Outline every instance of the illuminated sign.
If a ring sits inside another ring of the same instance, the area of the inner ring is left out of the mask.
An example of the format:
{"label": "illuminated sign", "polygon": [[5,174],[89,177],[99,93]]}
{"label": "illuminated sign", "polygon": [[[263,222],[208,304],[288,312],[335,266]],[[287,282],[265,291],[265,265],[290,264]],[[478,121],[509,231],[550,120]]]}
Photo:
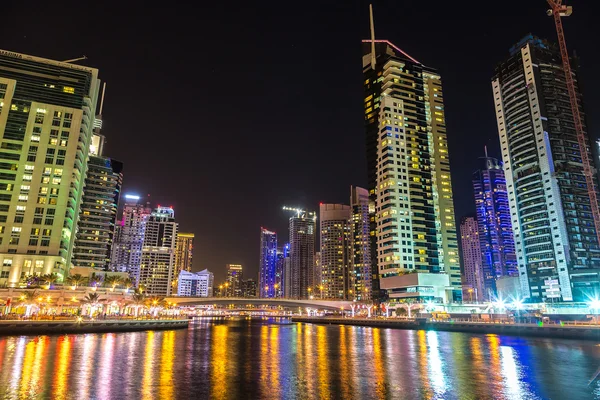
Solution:
{"label": "illuminated sign", "polygon": [[140,198],[140,196],[134,195],[130,195],[129,194],[125,195],[125,198],[128,199],[135,200],[139,200]]}

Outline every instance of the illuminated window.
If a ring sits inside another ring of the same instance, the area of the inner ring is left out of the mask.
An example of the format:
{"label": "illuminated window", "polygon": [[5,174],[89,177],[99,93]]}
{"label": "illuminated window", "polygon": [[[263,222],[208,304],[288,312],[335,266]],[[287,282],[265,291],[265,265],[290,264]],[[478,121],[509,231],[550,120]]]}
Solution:
{"label": "illuminated window", "polygon": [[75,93],[75,89],[73,87],[65,86],[63,88],[63,92],[66,93],[73,94]]}

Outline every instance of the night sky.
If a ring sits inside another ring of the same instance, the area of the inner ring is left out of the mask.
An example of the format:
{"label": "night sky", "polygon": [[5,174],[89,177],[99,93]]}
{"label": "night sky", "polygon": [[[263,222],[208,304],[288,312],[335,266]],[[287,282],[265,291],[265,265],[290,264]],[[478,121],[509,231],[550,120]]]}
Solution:
{"label": "night sky", "polygon": [[[165,4],[153,9],[150,2],[72,2],[7,2],[1,6],[0,48],[58,60],[88,56],[81,64],[97,67],[107,88],[103,119],[108,142],[104,154],[125,162],[124,192],[150,196],[153,205],[172,205],[181,230],[195,232],[194,270],[211,269],[219,282],[225,275],[225,263],[242,263],[247,277],[257,278],[260,226],[278,231],[281,242],[287,241],[287,215],[282,205],[299,206],[318,211],[318,202],[349,202],[349,185],[366,186],[366,165],[363,122],[361,39],[368,39],[368,1],[355,1],[195,2],[195,8]],[[462,1],[386,1],[374,1],[376,38],[389,40],[423,63],[439,70],[443,79],[451,163],[457,218],[474,211],[470,177],[486,144],[490,155],[500,157],[490,81],[496,64],[507,57],[508,49],[529,32],[555,41],[554,21],[546,15],[545,0],[502,2]],[[590,130],[595,138],[600,128],[600,70],[598,9],[595,1],[572,0],[574,15],[564,20],[569,49],[578,53]]]}

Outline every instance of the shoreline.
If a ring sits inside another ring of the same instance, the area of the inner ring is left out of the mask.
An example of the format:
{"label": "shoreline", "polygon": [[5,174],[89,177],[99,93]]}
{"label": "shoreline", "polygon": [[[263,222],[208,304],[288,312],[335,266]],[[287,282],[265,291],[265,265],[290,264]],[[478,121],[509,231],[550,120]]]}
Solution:
{"label": "shoreline", "polygon": [[157,330],[180,329],[188,328],[189,323],[189,319],[125,320],[108,320],[81,321],[73,320],[0,320],[0,336],[29,335],[69,334],[88,333],[98,333],[125,332],[149,330]]}
{"label": "shoreline", "polygon": [[387,328],[411,330],[427,330],[481,334],[492,334],[514,336],[520,336],[590,340],[600,341],[600,326],[582,325],[567,325],[563,326],[551,324],[541,326],[536,324],[510,324],[457,321],[442,322],[407,320],[379,319],[349,318],[307,317],[300,317],[296,316],[291,318],[293,322],[320,324],[329,324]]}

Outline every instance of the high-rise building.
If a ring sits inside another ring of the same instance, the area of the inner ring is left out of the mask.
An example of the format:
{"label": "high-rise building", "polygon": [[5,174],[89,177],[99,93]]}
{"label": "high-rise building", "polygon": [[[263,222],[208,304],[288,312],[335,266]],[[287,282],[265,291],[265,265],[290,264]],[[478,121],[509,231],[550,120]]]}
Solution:
{"label": "high-rise building", "polygon": [[178,276],[177,283],[177,296],[213,297],[214,274],[206,269],[202,271],[193,273],[186,270],[181,270]]}
{"label": "high-rise building", "polygon": [[291,273],[290,250],[290,246],[287,242],[279,252],[278,250],[278,260],[277,267],[278,271],[281,271],[280,280],[279,297],[290,298],[291,296]]}
{"label": "high-rise building", "polygon": [[277,288],[276,287],[277,247],[277,237],[276,233],[261,227],[260,238],[260,249],[259,272],[259,280],[258,284],[259,288],[259,293],[261,298],[267,298],[276,297]]}
{"label": "high-rise building", "polygon": [[287,244],[282,248],[278,248],[276,253],[275,282],[275,297],[280,298],[284,297],[285,270],[285,261],[288,257],[289,249],[289,245]]}
{"label": "high-rise building", "polygon": [[[600,287],[600,252],[590,205],[590,198],[583,171],[581,151],[574,126],[574,120],[559,50],[557,46],[530,35],[511,48],[509,58],[497,66],[492,86],[514,234],[519,275],[523,295],[537,301],[559,297],[564,301],[586,301],[588,297],[596,296]],[[575,68],[573,73],[580,110],[583,116],[583,105]],[[592,160],[590,138],[585,150]]]}
{"label": "high-rise building", "polygon": [[177,232],[177,238],[175,256],[175,266],[176,276],[178,276],[180,271],[186,271],[190,272],[192,267],[193,245],[193,241],[195,236],[193,233],[189,233]]}
{"label": "high-rise building", "polygon": [[61,281],[69,274],[76,233],[76,225],[81,202],[99,89],[98,69],[1,50],[0,52],[0,285],[16,286],[25,275],[56,273]]}
{"label": "high-rise building", "polygon": [[115,239],[112,248],[112,254],[110,268],[112,271],[125,272],[129,273],[131,279],[135,281],[135,285],[139,286],[140,269],[142,250],[147,221],[151,213],[151,209],[148,203],[144,204],[140,204],[140,197],[136,195],[126,194],[122,217],[118,223],[115,232]]}
{"label": "high-rise building", "polygon": [[456,298],[461,296],[461,280],[445,119],[445,115],[441,77],[437,71],[424,65],[387,40],[365,40],[363,58],[364,86],[364,112],[366,131],[369,193],[376,206],[371,235],[376,235],[376,259],[381,289],[385,289],[390,298],[402,297],[402,275],[408,272],[447,273]]}
{"label": "high-rise building", "polygon": [[227,273],[226,284],[225,297],[242,297],[243,295],[242,287],[243,277],[243,270],[242,265],[236,264],[226,264]]}
{"label": "high-rise building", "polygon": [[145,225],[144,239],[141,258],[139,278],[139,285],[148,294],[164,296],[169,296],[175,291],[173,287],[172,283],[175,278],[175,254],[178,226],[175,221],[173,208],[158,206],[151,214]]}
{"label": "high-rise building", "polygon": [[339,204],[320,204],[320,241],[321,247],[320,256],[322,279],[321,284],[323,287],[322,297],[326,299],[346,299],[353,298],[353,280],[350,268],[351,249],[350,246],[350,224],[351,210],[350,206]]}
{"label": "high-rise building", "polygon": [[248,280],[244,280],[242,284],[243,288],[242,292],[242,296],[246,298],[256,298],[258,290],[257,289],[257,284],[256,280],[252,279],[246,279]]}
{"label": "high-rise building", "polygon": [[[504,172],[501,165],[497,159],[489,157],[480,158],[481,168],[473,173],[473,184],[480,244],[482,254],[481,267],[483,272],[485,288],[484,292],[480,292],[480,297],[491,298],[490,294],[496,294],[496,279],[505,276],[518,276],[518,273],[508,197]],[[463,235],[461,226],[461,236]]]}
{"label": "high-rise building", "polygon": [[309,298],[314,282],[314,255],[315,235],[316,213],[302,210],[295,210],[296,214],[289,219],[290,251],[290,272],[289,297],[296,299],[304,299]]}
{"label": "high-rise building", "polygon": [[78,227],[73,254],[73,265],[77,267],[90,267],[108,269],[115,231],[115,227],[119,198],[122,182],[122,174],[123,166],[121,162],[104,157],[96,156],[90,156],[89,158],[84,190],[79,217]]}
{"label": "high-rise building", "polygon": [[479,230],[478,223],[474,217],[464,217],[461,221],[460,227],[463,270],[463,284],[466,288],[468,292],[468,297],[464,300],[475,301],[482,300],[487,297],[484,281],[484,273],[482,267],[482,254],[480,245]]}
{"label": "high-rise building", "polygon": [[321,259],[321,252],[316,252],[314,258],[314,274],[313,272],[314,287],[315,291],[319,293],[320,297],[323,293],[324,288],[323,285],[323,275]]}
{"label": "high-rise building", "polygon": [[350,203],[351,211],[350,228],[351,245],[350,260],[353,277],[354,287],[353,285],[354,297],[357,301],[366,301],[371,300],[372,286],[372,278],[374,275],[377,280],[377,273],[373,274],[371,259],[371,247],[369,209],[369,195],[368,190],[358,187],[351,187],[351,194]]}

